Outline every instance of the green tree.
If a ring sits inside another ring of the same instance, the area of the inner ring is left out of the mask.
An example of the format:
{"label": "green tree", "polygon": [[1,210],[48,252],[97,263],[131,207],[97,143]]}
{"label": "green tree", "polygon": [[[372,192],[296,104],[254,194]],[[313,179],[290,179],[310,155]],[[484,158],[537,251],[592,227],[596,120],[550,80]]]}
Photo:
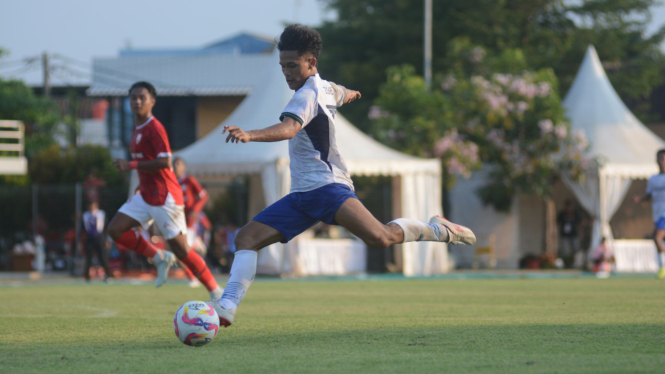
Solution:
{"label": "green tree", "polygon": [[[455,38],[464,37],[474,44],[482,46],[491,54],[500,55],[505,49],[522,50],[527,68],[534,71],[551,67],[559,80],[561,92],[566,92],[589,44],[594,44],[613,84],[622,98],[628,102],[638,102],[633,108],[640,119],[648,119],[649,103],[643,100],[663,80],[661,69],[663,61],[660,45],[665,35],[665,28],[649,38],[644,35],[650,16],[649,9],[655,4],[656,0],[583,0],[576,2],[557,0],[453,0],[444,2],[435,2],[433,8],[433,69],[435,73],[449,70],[454,62],[449,57],[449,50],[446,46]],[[405,64],[415,66],[417,74],[422,75],[423,55],[423,0],[323,0],[329,8],[338,12],[338,21],[325,22],[319,29],[325,42],[320,61],[320,71],[325,78],[359,90],[363,93],[363,100],[341,111],[364,131],[369,131],[368,110],[379,93],[378,89],[385,80],[386,69],[390,66]]]}
{"label": "green tree", "polygon": [[9,120],[18,120],[23,122],[26,127],[25,140],[25,152],[27,157],[30,158],[40,151],[50,146],[54,142],[53,137],[60,117],[55,103],[49,99],[35,96],[30,88],[20,81],[14,80],[4,80],[0,77],[0,119]]}
{"label": "green tree", "polygon": [[483,201],[501,211],[507,211],[516,192],[547,198],[555,175],[564,170],[578,175],[595,160],[581,157],[588,145],[584,132],[571,132],[559,97],[557,80],[551,68],[534,71],[523,70],[526,62],[520,50],[506,50],[499,56],[486,55],[486,51],[464,39],[451,42],[450,60],[452,66],[446,73],[437,77],[437,85],[428,90],[422,77],[415,75],[415,69],[409,66],[390,68],[387,81],[381,88],[376,102],[379,107],[372,108],[373,132],[382,141],[396,148],[418,155],[442,157],[451,184],[457,175],[468,176],[484,162],[490,171],[488,182],[478,192]]}
{"label": "green tree", "polygon": [[32,183],[44,184],[67,183],[83,182],[89,174],[93,174],[98,178],[104,180],[108,186],[122,186],[125,182],[124,174],[118,171],[112,164],[112,159],[109,151],[106,147],[85,145],[78,147],[60,148],[57,144],[52,145],[33,156],[29,164],[29,176]]}

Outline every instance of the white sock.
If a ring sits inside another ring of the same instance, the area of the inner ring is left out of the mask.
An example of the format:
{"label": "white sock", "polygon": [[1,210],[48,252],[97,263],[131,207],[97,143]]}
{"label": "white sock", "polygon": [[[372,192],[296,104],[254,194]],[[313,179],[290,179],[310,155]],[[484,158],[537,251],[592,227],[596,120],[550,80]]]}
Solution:
{"label": "white sock", "polygon": [[390,222],[398,225],[402,230],[404,234],[404,242],[425,241],[442,241],[447,242],[449,239],[449,234],[447,229],[443,230],[441,226],[410,219],[400,218]]}
{"label": "white sock", "polygon": [[659,267],[659,268],[663,268],[665,263],[665,252],[657,252],[657,259]]}
{"label": "white sock", "polygon": [[254,279],[256,273],[258,252],[251,250],[237,250],[231,269],[229,279],[219,303],[222,308],[227,309],[236,309],[242,299],[246,293]]}
{"label": "white sock", "polygon": [[218,286],[217,288],[211,291],[209,291],[209,294],[212,300],[219,300],[222,296],[224,289]]}

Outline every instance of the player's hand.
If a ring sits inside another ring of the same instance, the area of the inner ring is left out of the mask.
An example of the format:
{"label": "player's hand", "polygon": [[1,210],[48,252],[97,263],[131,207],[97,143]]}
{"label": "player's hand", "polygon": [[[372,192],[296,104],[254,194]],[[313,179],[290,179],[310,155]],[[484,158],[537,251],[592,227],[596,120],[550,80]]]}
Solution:
{"label": "player's hand", "polygon": [[238,142],[246,143],[251,140],[251,136],[246,132],[239,128],[235,126],[224,126],[223,134],[229,133],[226,139],[226,143],[230,142],[233,143],[240,143]]}
{"label": "player's hand", "polygon": [[113,161],[113,165],[120,171],[125,172],[130,170],[129,163],[129,161],[123,159],[115,158],[115,161]]}
{"label": "player's hand", "polygon": [[357,99],[360,99],[361,97],[361,93],[358,91],[347,89],[346,90],[344,100],[344,104],[347,104]]}

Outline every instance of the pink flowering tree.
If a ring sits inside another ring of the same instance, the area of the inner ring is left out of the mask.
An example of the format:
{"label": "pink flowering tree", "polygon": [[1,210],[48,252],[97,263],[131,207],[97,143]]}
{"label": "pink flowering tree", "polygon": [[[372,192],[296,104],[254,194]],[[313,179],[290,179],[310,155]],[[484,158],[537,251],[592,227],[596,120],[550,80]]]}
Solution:
{"label": "pink flowering tree", "polygon": [[584,158],[583,154],[589,145],[584,132],[571,132],[569,123],[565,117],[557,87],[557,79],[551,69],[528,71],[520,51],[510,50],[498,57],[488,57],[481,47],[473,46],[462,40],[453,43],[450,52],[453,57],[447,73],[439,75],[435,86],[428,89],[410,66],[395,67],[388,70],[388,80],[370,113],[374,126],[374,136],[392,146],[415,155],[440,157],[444,164],[449,187],[459,177],[467,178],[484,163],[490,170],[488,183],[477,192],[483,201],[501,211],[509,210],[513,196],[518,192],[548,198],[553,180],[560,171],[570,171],[577,176],[593,161]]}

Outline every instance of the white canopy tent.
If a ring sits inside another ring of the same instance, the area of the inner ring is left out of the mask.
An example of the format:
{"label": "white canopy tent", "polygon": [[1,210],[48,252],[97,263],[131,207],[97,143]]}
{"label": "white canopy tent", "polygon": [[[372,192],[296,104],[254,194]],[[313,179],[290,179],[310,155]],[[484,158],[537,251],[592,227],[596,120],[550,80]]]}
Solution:
{"label": "white canopy tent", "polygon": [[[263,74],[260,85],[253,86],[250,94],[230,116],[210,134],[177,153],[187,161],[189,174],[201,177],[213,177],[217,175],[254,175],[250,183],[260,184],[264,196],[258,196],[251,191],[261,191],[255,186],[250,186],[250,207],[262,199],[267,206],[290,192],[290,178],[288,146],[287,141],[268,143],[225,144],[226,135],[222,134],[223,125],[239,126],[247,130],[263,128],[278,122],[279,115],[294,93],[288,87],[279,69],[276,53],[263,69],[256,69]],[[338,113],[335,129],[339,149],[346,162],[351,174],[367,176],[375,175],[399,177],[400,181],[396,186],[401,190],[400,207],[392,207],[403,217],[427,221],[431,216],[442,213],[441,194],[440,161],[436,159],[421,159],[400,153],[377,142],[357,129]],[[428,275],[447,271],[447,247],[439,243],[418,242],[402,244],[403,272],[407,275]],[[277,244],[261,250],[259,260],[259,272],[276,274],[292,272],[297,261],[298,251],[287,250],[285,245]]]}
{"label": "white canopy tent", "polygon": [[600,158],[600,166],[589,172],[581,182],[576,181],[567,176],[563,176],[563,181],[575,195],[582,206],[594,219],[591,248],[595,248],[603,236],[612,242],[613,237],[609,222],[624,198],[633,179],[646,179],[659,172],[655,159],[656,151],[665,148],[665,142],[643,125],[630,111],[621,100],[613,88],[602,66],[594,47],[589,46],[581,66],[571,87],[563,102],[573,130],[583,130],[591,143],[589,155]]}

